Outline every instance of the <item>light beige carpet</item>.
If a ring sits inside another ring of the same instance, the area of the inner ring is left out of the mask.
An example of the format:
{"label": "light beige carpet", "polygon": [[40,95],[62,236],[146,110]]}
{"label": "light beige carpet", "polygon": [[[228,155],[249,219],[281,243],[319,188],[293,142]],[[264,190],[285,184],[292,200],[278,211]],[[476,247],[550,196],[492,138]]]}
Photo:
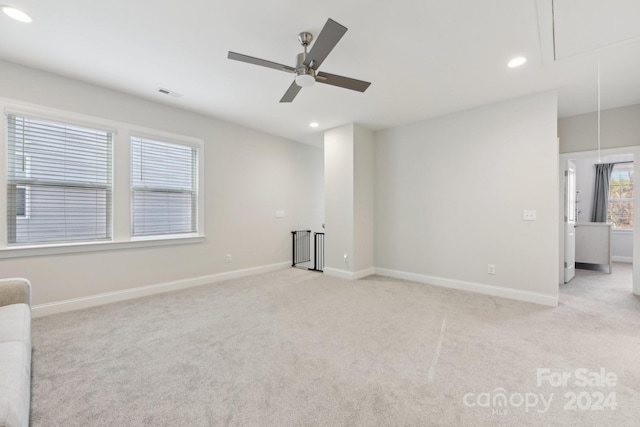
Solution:
{"label": "light beige carpet", "polygon": [[[560,307],[551,308],[375,276],[352,282],[294,268],[33,320],[33,365],[32,426],[302,426],[532,425],[637,426],[640,419],[640,298],[632,295],[630,265],[615,264],[613,277],[603,273],[579,271],[577,279],[561,287]],[[567,385],[549,382],[568,374]],[[584,376],[590,378],[592,385],[575,384]]]}

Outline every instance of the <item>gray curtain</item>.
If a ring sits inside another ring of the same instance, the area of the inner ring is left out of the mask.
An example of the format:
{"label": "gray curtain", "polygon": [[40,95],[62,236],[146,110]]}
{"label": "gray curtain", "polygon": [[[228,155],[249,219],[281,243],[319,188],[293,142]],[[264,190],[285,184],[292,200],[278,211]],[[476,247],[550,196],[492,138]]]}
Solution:
{"label": "gray curtain", "polygon": [[607,220],[609,187],[612,171],[615,163],[609,163],[605,164],[595,164],[596,172],[594,194],[592,215],[591,222],[606,222]]}

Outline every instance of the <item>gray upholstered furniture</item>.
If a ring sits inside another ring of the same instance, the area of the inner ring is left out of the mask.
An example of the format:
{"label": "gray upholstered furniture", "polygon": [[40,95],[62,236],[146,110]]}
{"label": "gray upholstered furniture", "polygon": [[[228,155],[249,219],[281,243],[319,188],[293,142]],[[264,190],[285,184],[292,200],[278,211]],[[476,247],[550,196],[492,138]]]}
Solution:
{"label": "gray upholstered furniture", "polygon": [[0,281],[0,427],[27,427],[29,423],[31,372],[31,326],[30,283],[24,279],[8,279]]}

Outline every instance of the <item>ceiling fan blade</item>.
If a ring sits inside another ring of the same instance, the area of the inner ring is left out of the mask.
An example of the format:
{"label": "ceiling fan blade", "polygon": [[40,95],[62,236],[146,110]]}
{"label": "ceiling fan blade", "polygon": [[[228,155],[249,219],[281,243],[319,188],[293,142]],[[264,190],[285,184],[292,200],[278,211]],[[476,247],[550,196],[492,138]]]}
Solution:
{"label": "ceiling fan blade", "polygon": [[295,80],[294,80],[291,85],[286,92],[279,102],[282,103],[289,103],[293,101],[293,100],[301,89],[301,87],[296,84]]}
{"label": "ceiling fan blade", "polygon": [[340,87],[357,91],[363,92],[369,87],[371,83],[364,81],[341,76],[323,72],[318,72],[316,79],[316,82]]}
{"label": "ceiling fan blade", "polygon": [[287,72],[294,73],[295,69],[292,67],[270,61],[265,60],[241,54],[229,51],[228,54],[228,59],[230,59],[252,64],[270,68]]}
{"label": "ceiling fan blade", "polygon": [[313,45],[304,62],[305,65],[315,70],[317,70],[320,65],[347,31],[347,28],[336,22],[331,19],[328,19]]}

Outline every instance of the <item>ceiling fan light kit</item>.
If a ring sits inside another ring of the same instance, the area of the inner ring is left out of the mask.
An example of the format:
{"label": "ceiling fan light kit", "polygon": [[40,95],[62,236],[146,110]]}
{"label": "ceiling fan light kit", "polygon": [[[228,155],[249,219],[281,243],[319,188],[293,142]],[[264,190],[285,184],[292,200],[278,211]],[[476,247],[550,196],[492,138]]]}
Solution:
{"label": "ceiling fan light kit", "polygon": [[294,80],[280,101],[282,103],[292,102],[295,97],[302,88],[311,86],[317,82],[353,90],[363,92],[370,86],[369,82],[317,71],[321,64],[346,32],[347,28],[328,18],[311,50],[307,53],[307,49],[314,36],[308,32],[303,32],[298,35],[298,40],[305,50],[297,55],[296,66],[292,67],[261,59],[229,51],[228,58],[234,60],[275,69],[295,74]]}
{"label": "ceiling fan light kit", "polygon": [[299,87],[308,87],[312,86],[315,82],[315,76],[310,73],[308,74],[305,73],[301,73],[296,75],[295,82]]}

